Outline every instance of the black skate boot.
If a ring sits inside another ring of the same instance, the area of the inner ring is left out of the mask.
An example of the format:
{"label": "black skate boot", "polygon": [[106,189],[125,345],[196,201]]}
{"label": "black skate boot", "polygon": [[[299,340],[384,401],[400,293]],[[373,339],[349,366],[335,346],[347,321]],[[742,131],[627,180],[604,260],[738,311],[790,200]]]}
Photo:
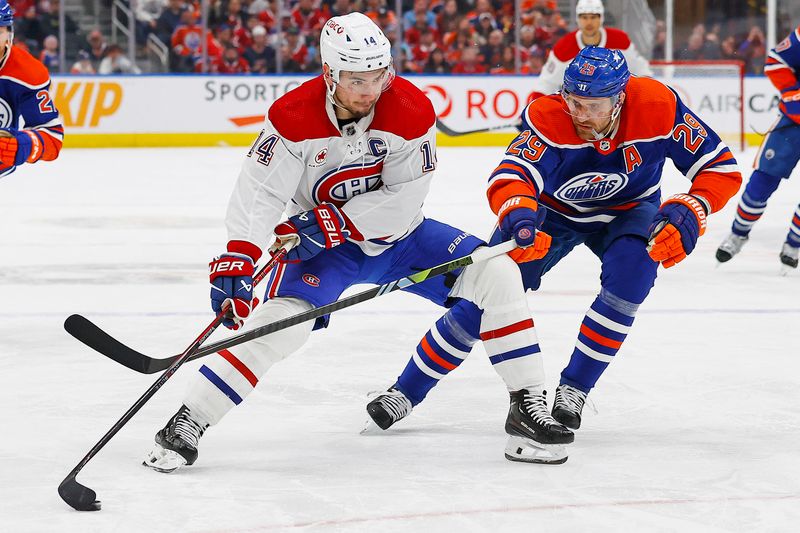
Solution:
{"label": "black skate boot", "polygon": [[155,436],[155,445],[144,460],[143,465],[158,471],[167,473],[172,472],[185,465],[192,465],[198,457],[197,444],[209,425],[201,423],[192,418],[190,410],[184,405]]}
{"label": "black skate boot", "polygon": [[779,257],[782,264],[789,268],[796,269],[798,266],[800,254],[800,248],[791,246],[788,242],[785,242],[782,247]]}
{"label": "black skate boot", "polygon": [[587,394],[576,388],[566,384],[560,384],[556,390],[552,414],[554,419],[571,429],[579,429],[581,424],[581,413],[586,400]]}
{"label": "black skate boot", "polygon": [[[411,411],[413,407],[411,402],[402,392],[391,386],[386,392],[381,393],[368,403],[366,409],[370,418],[380,429],[385,430],[392,426],[396,422],[406,417]],[[368,424],[365,431],[370,429]]]}
{"label": "black skate boot", "polygon": [[531,392],[525,389],[510,393],[511,402],[505,426],[505,430],[509,437],[505,453],[506,458],[513,461],[547,464],[561,464],[567,460],[566,445],[574,442],[574,435],[571,431],[554,420],[548,410],[545,393]]}
{"label": "black skate boot", "polygon": [[722,242],[719,246],[715,255],[718,262],[723,263],[732,259],[735,255],[739,253],[748,240],[749,236],[740,236],[733,233],[730,233]]}

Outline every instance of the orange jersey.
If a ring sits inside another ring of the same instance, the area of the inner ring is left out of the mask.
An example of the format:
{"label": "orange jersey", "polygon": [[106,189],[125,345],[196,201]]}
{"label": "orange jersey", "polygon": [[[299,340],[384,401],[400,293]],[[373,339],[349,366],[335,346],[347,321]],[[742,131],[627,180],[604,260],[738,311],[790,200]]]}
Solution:
{"label": "orange jersey", "polygon": [[[49,73],[45,66],[24,49],[13,46],[0,66],[0,129],[28,131],[34,141],[34,149],[27,161],[31,163],[40,160],[53,160],[57,158],[62,146],[64,131],[62,121],[49,92],[50,82]],[[14,166],[3,170],[1,176],[13,172]]]}
{"label": "orange jersey", "polygon": [[656,80],[634,77],[629,80],[618,126],[605,138],[594,141],[582,140],[576,132],[564,100],[558,95],[546,96],[531,102],[523,114],[523,130],[509,146],[505,156],[489,180],[488,196],[491,207],[496,212],[504,202],[513,196],[531,196],[552,211],[564,217],[567,224],[579,231],[590,232],[613,221],[616,215],[643,202],[661,203],[661,174],[667,157],[692,183],[689,193],[705,198],[710,212],[720,210],[739,188],[742,178],[732,153],[713,130],[683,104],[675,92]]}

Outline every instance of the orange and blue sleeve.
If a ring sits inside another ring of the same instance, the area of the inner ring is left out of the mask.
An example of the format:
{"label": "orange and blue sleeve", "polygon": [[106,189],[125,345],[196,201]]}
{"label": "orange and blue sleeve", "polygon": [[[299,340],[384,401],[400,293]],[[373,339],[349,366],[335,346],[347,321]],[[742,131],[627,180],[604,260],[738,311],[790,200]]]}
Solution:
{"label": "orange and blue sleeve", "polygon": [[800,84],[798,81],[798,69],[800,69],[800,26],[768,53],[764,68],[764,72],[776,88],[782,93],[787,90],[798,89]]}
{"label": "orange and blue sleeve", "polygon": [[31,134],[36,136],[41,143],[41,154],[37,159],[48,161],[55,160],[58,156],[62,147],[64,131],[62,121],[49,92],[50,84],[46,86],[31,90],[21,99],[19,111],[25,122],[25,129]]}

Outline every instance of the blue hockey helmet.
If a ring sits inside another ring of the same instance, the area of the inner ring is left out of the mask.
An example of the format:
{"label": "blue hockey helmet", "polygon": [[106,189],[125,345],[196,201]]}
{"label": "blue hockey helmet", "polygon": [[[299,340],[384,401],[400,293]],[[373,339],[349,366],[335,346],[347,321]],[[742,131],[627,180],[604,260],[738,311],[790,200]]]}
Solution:
{"label": "blue hockey helmet", "polygon": [[630,73],[625,59],[621,51],[594,46],[589,46],[582,49],[566,69],[562,88],[565,93],[580,97],[593,98],[611,97],[616,96],[623,92],[630,78]]}
{"label": "blue hockey helmet", "polygon": [[7,0],[0,0],[0,27],[7,27],[11,29],[13,27],[14,17],[14,12]]}

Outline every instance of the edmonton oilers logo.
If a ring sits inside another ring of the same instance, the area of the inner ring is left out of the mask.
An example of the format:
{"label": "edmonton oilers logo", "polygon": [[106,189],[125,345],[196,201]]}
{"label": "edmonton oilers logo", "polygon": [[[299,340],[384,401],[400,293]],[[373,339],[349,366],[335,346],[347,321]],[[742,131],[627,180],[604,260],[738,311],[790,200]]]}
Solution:
{"label": "edmonton oilers logo", "polygon": [[327,173],[317,181],[313,188],[312,193],[314,199],[317,203],[328,202],[340,206],[355,196],[377,189],[382,185],[381,176],[383,165],[383,157],[381,159],[365,165],[359,163],[345,166]]}
{"label": "edmonton oilers logo", "polygon": [[588,203],[609,198],[625,187],[628,181],[628,176],[624,174],[609,174],[596,172],[582,174],[571,179],[565,183],[555,191],[554,196],[559,200],[574,204]]}
{"label": "edmonton oilers logo", "polygon": [[12,127],[13,115],[12,111],[10,106],[4,99],[0,98],[0,128],[5,128]]}

